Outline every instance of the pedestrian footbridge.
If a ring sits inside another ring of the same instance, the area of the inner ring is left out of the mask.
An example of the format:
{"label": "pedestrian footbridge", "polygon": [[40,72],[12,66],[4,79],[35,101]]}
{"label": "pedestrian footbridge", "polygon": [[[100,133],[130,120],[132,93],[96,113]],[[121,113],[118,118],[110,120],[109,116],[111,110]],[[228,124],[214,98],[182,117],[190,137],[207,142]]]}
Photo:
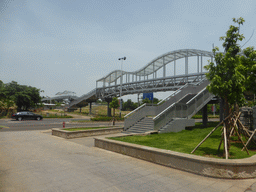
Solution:
{"label": "pedestrian footbridge", "polygon": [[[97,99],[108,100],[112,98],[130,94],[137,94],[151,92],[176,91],[156,106],[143,105],[129,114],[125,118],[125,129],[129,132],[140,132],[151,131],[153,130],[162,132],[169,131],[172,123],[178,122],[177,118],[184,118],[189,119],[213,98],[213,95],[208,92],[206,87],[209,83],[205,78],[205,72],[204,67],[209,61],[213,61],[213,52],[194,49],[183,49],[181,50],[171,51],[156,58],[140,69],[132,72],[117,70],[113,71],[95,82],[97,87],[88,93],[83,95],[70,103],[69,108],[76,108],[86,103],[96,101]],[[145,130],[139,129],[139,128],[144,126]],[[185,121],[181,121],[185,126]],[[147,124],[150,126],[145,126]]]}

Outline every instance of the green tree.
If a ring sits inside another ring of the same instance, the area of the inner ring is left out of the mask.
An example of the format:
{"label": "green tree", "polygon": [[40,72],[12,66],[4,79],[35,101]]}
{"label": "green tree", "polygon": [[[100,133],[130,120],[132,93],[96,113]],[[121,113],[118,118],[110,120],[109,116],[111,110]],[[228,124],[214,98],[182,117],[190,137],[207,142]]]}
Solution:
{"label": "green tree", "polygon": [[146,98],[142,100],[143,105],[144,104],[147,103],[151,103],[153,102],[148,99],[150,98]]}
{"label": "green tree", "polygon": [[110,103],[110,108],[113,108],[113,125],[115,125],[115,109],[119,108],[119,103],[117,98],[115,96]]}
{"label": "green tree", "polygon": [[[149,100],[149,98],[146,98],[142,100],[143,105],[145,103],[152,103],[152,100]],[[153,98],[153,104],[157,104],[159,101],[159,99],[157,98]]]}
{"label": "green tree", "polygon": [[125,102],[124,102],[123,106],[123,110],[132,110],[136,109],[138,105],[135,103],[131,101],[133,100],[129,99]]}
{"label": "green tree", "polygon": [[153,103],[156,104],[160,102],[161,101],[157,98],[153,98]]}
{"label": "green tree", "polygon": [[[240,17],[239,19],[233,18],[233,22],[239,26],[235,26],[231,25],[226,33],[227,34],[219,39],[224,41],[223,46],[224,50],[224,54],[218,53],[219,49],[217,46],[213,50],[215,57],[216,66],[212,61],[205,67],[208,71],[206,77],[212,82],[207,87],[210,92],[224,100],[224,118],[228,117],[233,111],[238,109],[238,106],[242,106],[245,100],[244,91],[252,86],[245,86],[250,80],[245,75],[252,69],[248,66],[254,66],[248,63],[248,59],[255,58],[253,54],[243,57],[238,53],[241,52],[241,48],[238,42],[243,40],[244,38],[243,34],[240,34],[240,26],[244,24],[244,19]],[[229,150],[230,146],[229,137],[231,129],[231,123],[225,123],[226,134],[227,135],[223,136],[227,138],[227,155],[229,154]],[[253,49],[247,48],[244,53],[255,53]],[[252,58],[249,57],[252,56]]]}
{"label": "green tree", "polygon": [[242,68],[241,60],[241,56],[237,54],[241,51],[238,41],[242,41],[245,37],[239,33],[240,26],[245,21],[242,17],[238,19],[233,19],[233,21],[239,25],[238,27],[231,25],[229,29],[226,33],[226,36],[219,38],[224,41],[223,46],[225,52],[224,54],[215,52],[220,50],[217,46],[213,50],[215,57],[216,65],[212,62],[208,63],[210,64],[206,66],[207,72],[206,77],[212,82],[207,87],[210,92],[224,99],[225,103],[224,112],[224,116],[227,117],[231,112],[232,106],[233,108],[235,104],[242,105],[245,101],[243,93],[245,90],[244,82],[245,84],[245,77],[239,69]]}
{"label": "green tree", "polygon": [[5,99],[6,100],[14,101],[18,108],[18,110],[28,110],[29,108],[36,107],[40,106],[41,100],[40,93],[40,89],[38,89],[34,87],[23,85],[19,85],[17,82],[13,81],[4,85],[0,81],[0,95],[1,100]]}
{"label": "green tree", "polygon": [[254,47],[249,47],[245,49],[244,48],[243,53],[245,55],[241,56],[241,64],[242,64],[239,70],[241,70],[245,78],[245,86],[246,90],[251,92],[255,94],[256,94],[256,85],[255,87],[256,81],[256,50],[254,50]]}

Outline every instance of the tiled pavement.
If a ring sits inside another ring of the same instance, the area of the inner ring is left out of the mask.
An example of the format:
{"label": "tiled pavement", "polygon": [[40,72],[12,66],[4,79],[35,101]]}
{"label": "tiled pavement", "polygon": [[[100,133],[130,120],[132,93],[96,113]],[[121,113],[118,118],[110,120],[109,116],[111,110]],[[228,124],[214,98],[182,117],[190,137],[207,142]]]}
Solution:
{"label": "tiled pavement", "polygon": [[228,191],[232,192],[241,191],[251,191],[256,190],[256,179],[240,180],[232,180],[208,178],[151,163],[108,151],[93,147],[93,138],[81,138],[68,140],[50,135],[50,133],[43,133],[40,131],[24,131],[22,132],[2,132],[0,136],[0,191],[33,191],[83,191],[130,191],[134,192],[139,191],[173,191],[178,192],[207,191]]}

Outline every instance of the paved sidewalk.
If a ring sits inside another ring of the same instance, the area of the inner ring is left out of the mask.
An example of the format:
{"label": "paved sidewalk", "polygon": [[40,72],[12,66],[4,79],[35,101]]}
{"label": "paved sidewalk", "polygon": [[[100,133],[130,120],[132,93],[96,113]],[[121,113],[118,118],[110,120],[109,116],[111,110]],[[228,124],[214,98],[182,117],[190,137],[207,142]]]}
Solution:
{"label": "paved sidewalk", "polygon": [[134,192],[139,191],[173,191],[177,192],[196,191],[228,191],[232,192],[241,191],[251,191],[256,189],[255,185],[256,179],[240,180],[229,180],[209,178],[158,165],[130,157],[93,147],[93,138],[81,138],[68,140],[50,135],[50,132],[46,133],[39,131],[23,131],[21,132],[2,132],[0,136],[0,191],[24,191],[28,192],[43,191],[76,191],[80,192],[89,191],[130,191]]}

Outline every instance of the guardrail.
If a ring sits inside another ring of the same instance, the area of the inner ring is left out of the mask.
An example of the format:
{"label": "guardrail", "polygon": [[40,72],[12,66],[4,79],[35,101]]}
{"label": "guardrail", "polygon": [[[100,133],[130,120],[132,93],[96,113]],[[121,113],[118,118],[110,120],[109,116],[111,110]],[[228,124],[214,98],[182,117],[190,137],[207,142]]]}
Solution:
{"label": "guardrail", "polygon": [[146,104],[143,104],[143,105],[138,108],[137,107],[136,113],[131,113],[129,117],[127,118],[125,118],[124,130],[125,130],[132,126],[137,122],[140,121],[140,120],[148,115],[148,110],[146,110]]}
{"label": "guardrail", "polygon": [[129,116],[142,108],[146,106],[146,103],[144,103],[144,104],[140,106],[134,110],[124,116],[124,118],[128,117]]}
{"label": "guardrail", "polygon": [[[174,103],[171,105],[163,111],[157,115],[157,116],[153,118],[154,124],[154,130],[158,130],[165,126],[166,125],[174,118],[186,118],[187,116],[187,106],[186,104],[178,103]],[[187,96],[188,94],[181,98],[180,100]]]}
{"label": "guardrail", "polygon": [[161,101],[158,103],[156,104],[159,105],[164,102],[167,101],[172,97],[178,94],[181,90],[182,89],[188,86],[188,83],[186,84],[185,85],[181,87],[173,93],[165,98]]}
{"label": "guardrail", "polygon": [[[187,84],[181,87],[175,92],[170,95],[171,96],[166,97],[164,101],[160,102],[155,106],[148,106],[145,104],[136,109],[125,116],[125,129],[126,129],[132,126],[143,118],[149,115],[151,116],[155,116],[153,119],[155,123],[154,128],[155,130],[160,129],[162,125],[163,126],[170,121],[170,118],[184,118],[188,116],[189,114],[187,110],[187,109],[189,105],[178,103],[178,101],[179,101],[187,95],[193,93],[191,94],[195,94],[199,92],[200,90],[199,95],[202,91],[202,89],[205,90],[205,87],[209,82],[204,79],[199,82],[195,84]],[[172,107],[175,107],[176,112],[170,112],[169,110],[173,111]],[[158,122],[163,121],[160,123]],[[166,120],[169,119],[168,121]]]}
{"label": "guardrail", "polygon": [[191,99],[185,104],[179,103],[175,103],[170,106],[163,111],[155,117],[153,118],[154,124],[154,130],[158,130],[162,128],[166,125],[174,118],[187,118],[189,119],[214,97],[214,95],[209,92],[205,87],[203,90],[202,90],[195,96]]}
{"label": "guardrail", "polygon": [[86,94],[83,95],[78,98],[70,103],[69,105],[70,107],[77,104],[78,103],[85,99],[87,99],[94,95],[95,93],[96,95],[96,88]]}

